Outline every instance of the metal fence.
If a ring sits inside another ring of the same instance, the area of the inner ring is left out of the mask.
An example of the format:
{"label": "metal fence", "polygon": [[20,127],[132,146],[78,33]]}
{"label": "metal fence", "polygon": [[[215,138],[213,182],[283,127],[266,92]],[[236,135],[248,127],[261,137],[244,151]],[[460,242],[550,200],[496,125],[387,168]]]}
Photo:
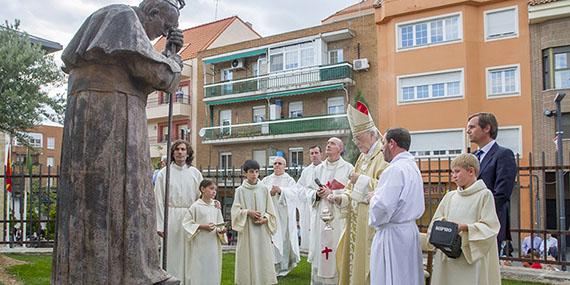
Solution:
{"label": "metal fence", "polygon": [[[519,165],[515,185],[511,199],[511,228],[512,242],[503,249],[502,260],[521,262],[562,265],[563,270],[570,262],[561,259],[568,249],[560,249],[561,238],[568,238],[570,231],[559,227],[560,218],[557,211],[559,204],[556,183],[564,183],[566,209],[570,208],[570,165],[563,166],[564,180],[558,182],[556,174],[557,167],[545,164],[544,154],[542,154],[538,165],[532,163],[524,166]],[[4,206],[0,214],[0,227],[2,231],[0,238],[0,244],[7,244],[13,246],[49,247],[53,245],[57,181],[59,176],[57,168],[37,166],[31,171],[22,167],[16,167],[12,176],[13,192],[9,195],[4,191],[2,201]],[[426,209],[424,215],[418,222],[421,231],[425,231],[440,201],[447,192],[456,188],[451,178],[451,171],[449,167],[452,158],[448,157],[417,159],[424,181],[424,189]],[[218,186],[218,199],[221,203],[224,219],[229,220],[234,191],[245,180],[240,167],[211,167],[199,167],[204,177],[215,180]],[[543,253],[533,257],[522,251],[523,240],[532,233],[530,239],[536,250],[541,251],[536,240],[540,239],[544,248]],[[548,253],[547,235],[551,235],[557,239],[557,253]],[[296,180],[300,177],[303,167],[291,167],[286,170]],[[274,171],[269,167],[263,167],[260,171],[260,179]],[[524,161],[533,161],[531,154]],[[566,210],[567,221],[570,217],[570,211]],[[0,180],[5,180],[6,176],[2,175]],[[521,164],[518,156],[517,163]]]}

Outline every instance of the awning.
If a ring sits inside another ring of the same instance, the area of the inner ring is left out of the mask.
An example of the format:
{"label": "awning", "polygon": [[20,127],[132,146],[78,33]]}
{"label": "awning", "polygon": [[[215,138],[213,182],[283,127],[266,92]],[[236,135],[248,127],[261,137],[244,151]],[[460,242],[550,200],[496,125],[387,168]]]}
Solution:
{"label": "awning", "polygon": [[259,95],[247,96],[235,98],[230,98],[221,100],[213,101],[208,101],[204,103],[210,106],[228,104],[259,100],[271,99],[272,98],[299,95],[328,91],[343,89],[343,84],[341,83],[331,85],[314,87],[299,89],[269,93]]}
{"label": "awning", "polygon": [[204,60],[205,65],[206,64],[213,64],[222,62],[231,61],[235,59],[237,59],[255,56],[259,55],[266,54],[267,50],[268,49],[264,48],[262,49],[252,50],[240,53],[208,59]]}

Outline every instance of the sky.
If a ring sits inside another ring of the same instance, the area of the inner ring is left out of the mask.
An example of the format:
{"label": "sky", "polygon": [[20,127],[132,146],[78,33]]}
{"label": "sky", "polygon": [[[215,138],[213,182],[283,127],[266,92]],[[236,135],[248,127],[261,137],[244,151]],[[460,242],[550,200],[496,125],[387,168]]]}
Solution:
{"label": "sky", "polygon": [[[263,36],[267,36],[319,25],[321,20],[341,9],[359,2],[361,0],[186,0],[186,7],[181,11],[180,22],[180,28],[183,29],[220,19],[236,15],[245,21],[253,24],[253,28]],[[92,13],[98,9],[111,4],[139,5],[140,0],[0,0],[0,19],[3,26],[6,20],[11,24],[16,19],[20,20],[20,29],[32,35],[37,36],[60,43],[65,47],[85,19]],[[216,15],[216,2],[217,4],[217,18]]]}

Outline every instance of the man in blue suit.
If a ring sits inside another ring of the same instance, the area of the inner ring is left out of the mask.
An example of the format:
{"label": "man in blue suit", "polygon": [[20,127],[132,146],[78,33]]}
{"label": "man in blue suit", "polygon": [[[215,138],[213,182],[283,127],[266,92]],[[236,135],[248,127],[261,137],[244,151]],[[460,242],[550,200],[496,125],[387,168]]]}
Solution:
{"label": "man in blue suit", "polygon": [[499,219],[501,227],[497,238],[499,246],[503,240],[511,240],[509,212],[510,197],[513,190],[517,168],[513,152],[509,149],[501,146],[495,141],[498,131],[498,123],[495,117],[492,113],[477,113],[469,117],[466,131],[469,137],[470,142],[478,145],[478,149],[474,154],[479,158],[480,164],[480,170],[478,178],[483,180],[488,188],[493,193],[497,215]]}

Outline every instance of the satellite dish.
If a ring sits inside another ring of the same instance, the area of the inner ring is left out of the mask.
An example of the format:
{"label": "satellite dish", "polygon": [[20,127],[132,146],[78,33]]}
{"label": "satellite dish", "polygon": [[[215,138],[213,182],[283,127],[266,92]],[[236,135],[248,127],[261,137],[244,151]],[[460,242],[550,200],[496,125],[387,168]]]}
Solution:
{"label": "satellite dish", "polygon": [[200,137],[204,137],[206,133],[206,130],[203,128],[202,127],[199,131],[199,135]]}

